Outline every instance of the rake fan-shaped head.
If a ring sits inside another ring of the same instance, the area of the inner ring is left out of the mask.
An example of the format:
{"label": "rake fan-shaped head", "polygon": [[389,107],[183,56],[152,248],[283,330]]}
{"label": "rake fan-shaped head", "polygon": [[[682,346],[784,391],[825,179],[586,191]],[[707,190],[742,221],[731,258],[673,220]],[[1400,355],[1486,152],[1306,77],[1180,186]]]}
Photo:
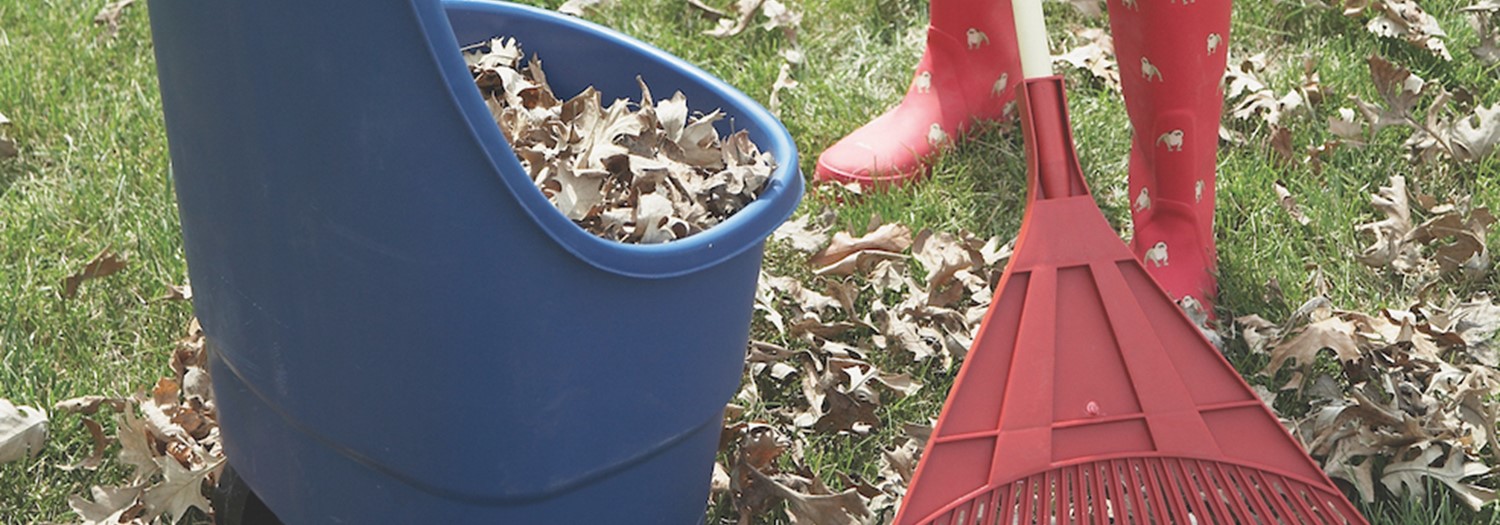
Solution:
{"label": "rake fan-shaped head", "polygon": [[895,522],[899,524],[1101,525],[1120,524],[1368,525],[1222,356],[1146,272],[1108,224],[1085,187],[1073,152],[1060,77],[1026,79],[1022,94],[1022,119],[1027,142],[1032,194],[1012,260],[950,394]]}
{"label": "rake fan-shaped head", "polygon": [[1342,495],[1320,486],[1247,466],[1196,459],[1149,457],[1085,462],[1038,474],[981,493],[972,498],[961,501],[923,523],[938,525],[1087,524],[1236,524],[1339,525],[1363,522],[1352,516]]}

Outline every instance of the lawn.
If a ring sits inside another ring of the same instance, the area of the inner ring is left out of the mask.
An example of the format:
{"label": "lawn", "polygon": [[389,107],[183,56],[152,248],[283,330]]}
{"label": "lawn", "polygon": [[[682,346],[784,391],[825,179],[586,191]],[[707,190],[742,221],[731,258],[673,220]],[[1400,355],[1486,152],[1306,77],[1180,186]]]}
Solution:
{"label": "lawn", "polygon": [[[0,112],[14,122],[2,132],[19,143],[20,155],[0,161],[0,398],[40,408],[86,394],[128,395],[171,373],[167,360],[192,318],[189,302],[166,299],[187,277],[170,174],[145,0],[124,9],[117,32],[93,21],[102,0],[0,1]],[[1466,297],[1497,289],[1500,275],[1418,282],[1360,263],[1355,256],[1370,243],[1355,228],[1380,218],[1369,199],[1394,174],[1405,175],[1413,188],[1441,198],[1467,196],[1476,207],[1500,204],[1500,154],[1469,161],[1413,162],[1404,143],[1411,131],[1397,127],[1384,130],[1362,147],[1340,147],[1323,156],[1321,166],[1300,160],[1304,148],[1334,139],[1327,122],[1354,97],[1379,100],[1366,59],[1377,54],[1456,94],[1465,109],[1500,104],[1500,69],[1470,55],[1483,36],[1468,23],[1467,0],[1422,0],[1446,33],[1451,62],[1401,40],[1376,36],[1364,29],[1368,15],[1346,16],[1313,0],[1236,1],[1230,55],[1242,59],[1262,52],[1270,66],[1260,79],[1278,95],[1304,85],[1304,60],[1314,64],[1325,99],[1282,117],[1299,160],[1288,163],[1269,145],[1274,127],[1259,118],[1225,121],[1244,141],[1221,145],[1217,222],[1222,292],[1220,319],[1256,314],[1277,321],[1320,292],[1340,307],[1365,311],[1408,306],[1417,295]],[[703,36],[717,21],[681,0],[628,0],[593,9],[585,17],[664,48],[768,104],[786,51],[797,48],[805,59],[789,71],[800,85],[780,93],[779,115],[797,142],[803,173],[811,175],[818,152],[901,98],[924,40],[927,6],[924,0],[792,0],[784,3],[803,15],[794,46],[785,32],[752,28],[728,39]],[[809,192],[798,215],[833,210],[835,228],[861,233],[873,215],[912,227],[1011,238],[1019,227],[1025,196],[1022,141],[1011,125],[992,126],[938,160],[931,180],[916,187],[853,198],[818,188]],[[38,457],[0,466],[0,523],[76,522],[67,496],[122,481],[128,472],[113,462],[97,470],[57,468],[89,456],[92,441],[76,415],[54,414],[46,447]],[[1129,131],[1120,94],[1080,70],[1069,70],[1070,102],[1082,166],[1108,219],[1122,231],[1129,223],[1125,181]],[[901,426],[935,417],[956,370],[928,364],[907,368],[925,385],[920,394],[879,408],[882,425],[868,434],[806,435],[805,466],[837,492],[839,472],[872,474],[882,450],[902,443]],[[1441,524],[1500,523],[1490,509],[1473,513],[1435,484],[1428,499],[1383,499],[1365,509],[1374,524]],[[1105,18],[1086,18],[1064,2],[1048,2],[1047,12],[1055,45],[1064,50],[1082,44],[1069,29],[1108,26]],[[86,282],[76,296],[64,299],[61,282],[106,249],[128,261],[120,273]],[[803,256],[775,242],[768,248],[767,271],[814,282]],[[1250,353],[1232,328],[1225,328],[1228,359],[1248,375],[1265,365],[1265,356]],[[740,519],[726,497],[709,506],[711,524]],[[1294,196],[1308,223],[1300,224],[1280,204],[1278,181]],[[779,507],[755,519],[758,524],[788,522]],[[764,319],[757,319],[754,339],[778,339]],[[773,406],[750,406],[750,417],[774,417]],[[533,0],[527,3],[556,9],[562,0]],[[769,399],[798,390],[794,380]],[[1491,231],[1484,243],[1494,247],[1500,233]],[[1251,376],[1252,383],[1271,385],[1270,378]],[[897,357],[871,357],[881,363],[896,363]],[[724,8],[728,0],[705,1]]]}

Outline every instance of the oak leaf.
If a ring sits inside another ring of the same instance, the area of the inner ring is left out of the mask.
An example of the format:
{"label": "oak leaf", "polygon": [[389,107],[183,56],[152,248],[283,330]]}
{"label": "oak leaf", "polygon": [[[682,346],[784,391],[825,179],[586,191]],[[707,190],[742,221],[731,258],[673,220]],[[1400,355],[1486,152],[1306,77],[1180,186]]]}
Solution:
{"label": "oak leaf", "polygon": [[155,460],[165,474],[162,481],[146,488],[141,498],[147,509],[147,516],[153,518],[165,514],[175,521],[184,516],[189,508],[197,508],[206,514],[212,512],[209,502],[203,494],[205,480],[222,464],[222,460],[200,468],[190,470],[169,457],[160,457]]}
{"label": "oak leaf", "polygon": [[18,153],[18,149],[14,139],[7,137],[5,129],[11,122],[4,114],[0,114],[0,159],[2,159],[16,156]]}
{"label": "oak leaf", "polygon": [[1287,360],[1291,360],[1295,366],[1304,366],[1314,363],[1317,353],[1324,349],[1334,350],[1337,358],[1343,361],[1351,361],[1359,359],[1362,354],[1355,339],[1355,327],[1353,323],[1339,317],[1335,316],[1309,324],[1286,341],[1279,344],[1270,350],[1270,361],[1266,369],[1267,374],[1275,374]]}
{"label": "oak leaf", "polygon": [[63,282],[63,290],[61,294],[63,298],[68,299],[75,297],[81,284],[88,280],[109,276],[125,268],[127,261],[125,257],[117,254],[107,248],[97,254],[78,272],[65,278]]}
{"label": "oak leaf", "polygon": [[1495,489],[1465,482],[1462,480],[1487,473],[1491,470],[1481,462],[1471,460],[1458,446],[1450,447],[1445,455],[1443,445],[1429,444],[1411,459],[1392,462],[1384,467],[1381,482],[1395,495],[1424,499],[1428,489],[1422,478],[1430,478],[1446,485],[1470,508],[1477,511],[1484,505],[1496,499]]}
{"label": "oak leaf", "polygon": [[38,454],[47,437],[47,427],[48,417],[46,411],[33,407],[12,404],[9,400],[0,399],[0,465]]}
{"label": "oak leaf", "polygon": [[139,515],[144,509],[140,508],[139,499],[143,493],[144,487],[137,486],[111,487],[93,486],[90,490],[94,500],[90,501],[76,495],[70,495],[68,499],[69,507],[83,519],[85,525],[97,525],[125,523],[133,519],[135,515]]}

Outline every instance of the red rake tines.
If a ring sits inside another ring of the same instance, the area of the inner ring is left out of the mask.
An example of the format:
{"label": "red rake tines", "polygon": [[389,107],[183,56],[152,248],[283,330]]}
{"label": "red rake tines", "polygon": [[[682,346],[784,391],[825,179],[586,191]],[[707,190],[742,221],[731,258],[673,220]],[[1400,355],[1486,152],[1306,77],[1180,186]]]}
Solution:
{"label": "red rake tines", "polygon": [[998,287],[997,295],[956,381],[896,519],[897,524],[1007,525],[1160,524],[1363,525],[1367,523],[1202,334],[1150,277],[1110,227],[1085,188],[1073,150],[1060,77],[1026,79],[1021,105],[1029,155],[1032,194],[1014,255]]}

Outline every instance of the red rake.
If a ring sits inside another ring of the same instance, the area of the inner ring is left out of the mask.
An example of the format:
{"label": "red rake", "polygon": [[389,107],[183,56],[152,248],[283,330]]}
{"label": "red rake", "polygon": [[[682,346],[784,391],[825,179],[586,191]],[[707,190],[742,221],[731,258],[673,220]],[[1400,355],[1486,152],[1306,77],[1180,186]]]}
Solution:
{"label": "red rake", "polygon": [[[1028,157],[1029,203],[1013,257],[997,288],[997,294],[955,382],[896,520],[895,524],[997,525],[1156,524],[1368,525],[1230,365],[1153,280],[1105,220],[1084,183],[1073,146],[1062,80],[1028,58],[1027,35],[1020,35],[1027,77],[1019,97]],[[1017,26],[1041,27],[1039,0],[1016,0]],[[1035,16],[1023,12],[1022,4],[1037,3]],[[1045,59],[1045,31],[1039,44]]]}

